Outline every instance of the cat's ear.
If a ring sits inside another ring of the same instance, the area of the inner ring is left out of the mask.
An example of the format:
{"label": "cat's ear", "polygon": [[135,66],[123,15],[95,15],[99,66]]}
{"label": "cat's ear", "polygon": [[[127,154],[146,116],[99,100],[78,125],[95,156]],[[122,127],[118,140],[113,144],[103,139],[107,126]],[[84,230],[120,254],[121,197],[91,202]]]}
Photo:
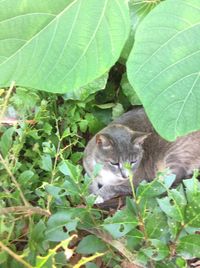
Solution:
{"label": "cat's ear", "polygon": [[132,141],[134,144],[134,145],[138,145],[139,146],[143,144],[146,138],[150,135],[151,135],[151,133],[139,132],[135,132],[133,136]]}
{"label": "cat's ear", "polygon": [[108,134],[97,134],[96,137],[96,144],[100,146],[104,149],[110,149],[112,145],[113,141],[112,143],[112,140]]}

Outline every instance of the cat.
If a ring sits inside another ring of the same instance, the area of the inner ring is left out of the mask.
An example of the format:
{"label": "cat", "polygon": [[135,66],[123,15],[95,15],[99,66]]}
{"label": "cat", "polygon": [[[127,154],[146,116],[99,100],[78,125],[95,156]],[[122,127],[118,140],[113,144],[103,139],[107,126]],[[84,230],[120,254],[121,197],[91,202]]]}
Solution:
{"label": "cat", "polygon": [[[130,171],[133,173],[133,181],[135,188],[142,180],[153,181],[158,171],[163,171],[168,168],[171,172],[176,175],[176,183],[178,183],[184,178],[189,178],[195,169],[200,169],[200,130],[179,138],[173,142],[169,142],[163,139],[157,134],[149,120],[143,108],[135,108],[112,122],[106,127],[99,132],[90,140],[85,149],[84,153],[83,164],[87,174],[91,177],[94,177],[92,182],[90,186],[90,192],[98,196],[96,203],[101,203],[114,197],[120,194],[131,194],[131,189],[129,179]],[[94,175],[94,171],[98,163],[101,167],[96,177]],[[126,168],[128,163],[130,169]]]}

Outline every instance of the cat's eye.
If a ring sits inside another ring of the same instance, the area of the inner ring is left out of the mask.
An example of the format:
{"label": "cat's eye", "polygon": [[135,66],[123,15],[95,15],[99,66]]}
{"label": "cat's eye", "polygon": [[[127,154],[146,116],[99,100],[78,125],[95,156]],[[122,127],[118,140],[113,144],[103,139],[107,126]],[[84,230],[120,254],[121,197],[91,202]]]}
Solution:
{"label": "cat's eye", "polygon": [[119,163],[115,162],[110,162],[111,165],[114,166],[118,167],[119,165]]}
{"label": "cat's eye", "polygon": [[129,163],[133,166],[137,163],[137,159],[136,159],[130,162],[132,163]]}

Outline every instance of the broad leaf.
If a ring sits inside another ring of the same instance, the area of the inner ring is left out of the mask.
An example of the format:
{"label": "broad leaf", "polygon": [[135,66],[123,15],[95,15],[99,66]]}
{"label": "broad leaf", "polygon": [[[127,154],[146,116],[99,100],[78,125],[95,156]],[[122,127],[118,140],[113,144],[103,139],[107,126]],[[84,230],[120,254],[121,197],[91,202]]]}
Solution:
{"label": "broad leaf", "polygon": [[186,207],[185,216],[185,220],[188,226],[190,226],[200,228],[200,191],[199,193],[196,197],[195,195],[193,199]]}
{"label": "broad leaf", "polygon": [[113,217],[109,217],[105,220],[103,225],[104,229],[108,231],[114,238],[118,238],[123,236],[133,229],[138,225],[138,222],[136,217],[130,210],[126,209],[119,211],[117,211]]}
{"label": "broad leaf", "polygon": [[200,235],[198,234],[195,234],[191,235],[185,236],[181,238],[178,244],[177,251],[180,255],[186,258],[200,258]]}
{"label": "broad leaf", "polygon": [[100,77],[96,79],[90,83],[84,86],[83,86],[77,90],[73,90],[68,92],[64,95],[64,99],[67,100],[71,99],[74,100],[78,100],[85,101],[89,96],[89,95],[98,91],[104,89],[107,82],[108,77],[108,73],[106,72],[105,74]]}
{"label": "broad leaf", "polygon": [[34,175],[34,172],[30,170],[27,170],[22,173],[20,175],[18,179],[18,181],[21,183],[19,184],[26,185],[28,182],[29,184],[31,180]]}
{"label": "broad leaf", "polygon": [[129,250],[133,250],[133,249],[138,247],[143,240],[144,238],[144,234],[140,231],[136,229],[131,230],[126,236],[127,238],[127,247]]}
{"label": "broad leaf", "polygon": [[64,175],[68,176],[76,183],[78,183],[79,182],[80,172],[79,166],[76,166],[72,164],[69,160],[65,160],[64,162],[63,160],[59,166],[59,169]]}
{"label": "broad leaf", "polygon": [[14,127],[10,127],[12,128],[9,128],[5,131],[0,140],[0,150],[4,157],[5,157],[11,148],[13,141],[12,136],[15,130]]}
{"label": "broad leaf", "polygon": [[140,183],[140,184],[137,189],[137,196],[139,201],[143,199],[145,197],[147,198],[154,197],[158,196],[167,191],[168,188],[171,187],[171,186],[175,180],[175,175],[171,174],[172,175],[163,174],[163,176],[159,176],[151,182],[148,183],[144,181],[145,182]]}
{"label": "broad leaf", "polygon": [[16,81],[16,85],[54,92],[64,93],[81,87],[87,84],[96,78],[102,75],[115,63],[118,58],[129,33],[129,17],[127,1],[123,0],[59,0],[55,1],[49,0],[42,1],[38,0],[33,1],[31,0],[6,0],[0,2],[0,19],[1,23],[0,32],[0,86],[9,86],[12,80]]}
{"label": "broad leaf", "polygon": [[85,237],[84,237],[78,245],[77,250],[78,253],[85,254],[92,254],[98,252],[103,252],[107,250],[106,244],[100,239],[93,235],[89,235]]}
{"label": "broad leaf", "polygon": [[148,213],[148,214],[145,220],[146,232],[149,238],[161,239],[165,239],[167,236],[168,229],[167,222],[167,218],[163,212],[157,208],[155,209],[154,209],[153,213]]}
{"label": "broad leaf", "polygon": [[170,254],[169,249],[164,243],[159,240],[155,239],[150,239],[151,245],[151,247],[149,247],[143,250],[144,253],[150,258],[154,260],[162,260]]}
{"label": "broad leaf", "polygon": [[161,199],[157,199],[159,205],[162,211],[166,213],[166,215],[174,219],[179,222],[183,222],[184,221],[183,208],[179,206],[179,205],[174,199],[172,203],[172,201],[171,198],[167,197],[165,197]]}
{"label": "broad leaf", "polygon": [[48,221],[47,223],[46,238],[47,240],[52,241],[60,241],[64,240],[69,237],[69,232],[75,230],[77,225],[78,219],[72,219],[72,212],[69,210],[65,210],[58,212],[51,216]]}
{"label": "broad leaf", "polygon": [[124,61],[126,61],[131,50],[133,45],[134,41],[135,32],[139,24],[148,13],[158,4],[159,4],[159,1],[149,1],[133,0],[129,0],[129,6],[131,21],[131,30],[129,36],[129,37],[125,45],[121,55],[121,59]]}
{"label": "broad leaf", "polygon": [[200,112],[199,108],[200,102],[200,52],[199,48],[200,38],[199,32],[200,32],[200,0],[169,0],[161,3],[154,10],[149,13],[139,26],[135,38],[135,44],[128,61],[127,67],[129,80],[141,101],[149,117],[155,128],[161,136],[168,140],[174,140],[179,136],[200,129]]}
{"label": "broad leaf", "polygon": [[46,171],[50,171],[51,173],[52,169],[52,160],[50,155],[46,154],[41,157],[42,158],[41,161],[41,168],[45,170]]}
{"label": "broad leaf", "polygon": [[185,210],[185,222],[188,226],[200,228],[200,183],[196,177],[197,175],[195,172],[192,179],[188,179],[183,181],[186,188],[185,190],[186,192],[186,196],[188,203]]}

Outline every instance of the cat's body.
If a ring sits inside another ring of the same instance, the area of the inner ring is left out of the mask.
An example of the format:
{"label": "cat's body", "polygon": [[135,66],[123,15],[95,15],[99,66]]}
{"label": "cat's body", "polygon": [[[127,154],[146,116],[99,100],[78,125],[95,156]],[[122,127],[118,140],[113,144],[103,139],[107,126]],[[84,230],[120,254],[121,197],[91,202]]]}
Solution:
{"label": "cat's body", "polygon": [[163,139],[156,133],[142,108],[138,108],[126,113],[103,129],[90,140],[85,150],[84,165],[86,171],[88,175],[93,176],[94,169],[97,164],[103,165],[98,174],[94,179],[91,185],[91,192],[101,197],[101,201],[107,200],[121,193],[130,193],[131,191],[128,177],[129,175],[125,166],[127,162],[132,169],[134,186],[137,186],[143,179],[150,181],[154,179],[158,171],[163,171],[168,167],[176,176],[176,182],[191,176],[194,170],[200,168],[200,131],[194,132],[184,137],[179,138],[174,142],[169,142]]}

